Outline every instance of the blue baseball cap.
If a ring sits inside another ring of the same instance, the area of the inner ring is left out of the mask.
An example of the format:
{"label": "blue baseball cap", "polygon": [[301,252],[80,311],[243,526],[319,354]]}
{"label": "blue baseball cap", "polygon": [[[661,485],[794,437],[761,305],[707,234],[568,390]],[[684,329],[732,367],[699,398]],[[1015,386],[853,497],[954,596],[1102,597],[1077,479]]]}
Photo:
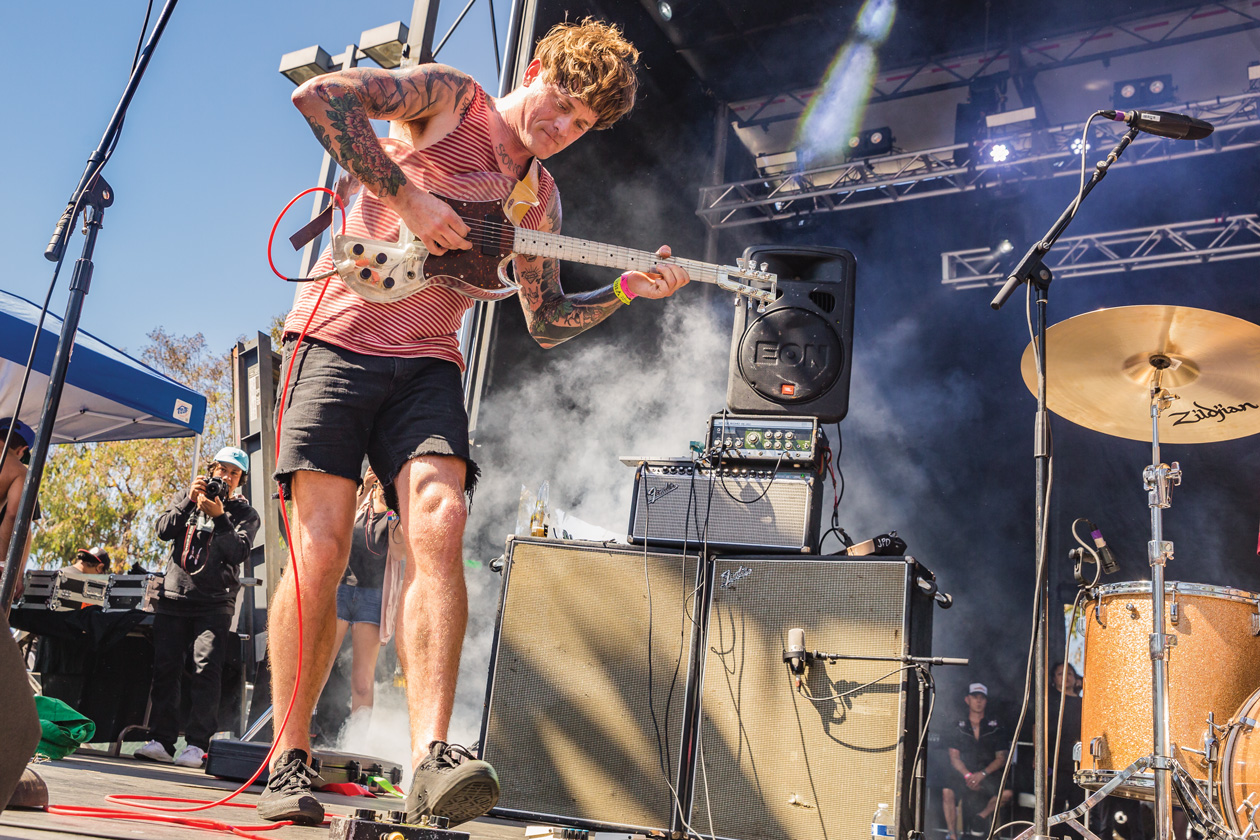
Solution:
{"label": "blue baseball cap", "polygon": [[235,466],[247,473],[249,470],[249,459],[246,453],[241,449],[234,447],[224,447],[214,456],[214,461]]}
{"label": "blue baseball cap", "polygon": [[33,447],[35,437],[35,433],[31,427],[20,420],[11,417],[0,420],[0,442],[3,442],[3,437],[11,426],[14,434],[21,438],[27,447]]}

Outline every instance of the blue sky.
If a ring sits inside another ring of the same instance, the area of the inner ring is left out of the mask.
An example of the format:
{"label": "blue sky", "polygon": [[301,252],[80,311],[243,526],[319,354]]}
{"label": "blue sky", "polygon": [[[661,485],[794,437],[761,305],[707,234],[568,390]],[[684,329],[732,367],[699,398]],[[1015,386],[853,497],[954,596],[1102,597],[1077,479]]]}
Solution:
{"label": "blue sky", "polygon": [[[183,336],[203,332],[214,351],[227,350],[239,336],[266,330],[272,316],[288,310],[294,289],[271,274],[266,262],[266,238],[276,215],[292,197],[318,179],[321,150],[288,98],[294,86],[277,71],[282,54],[317,43],[335,56],[368,28],[412,17],[410,0],[183,0],[178,4],[130,109],[120,144],[104,173],[117,194],[95,248],[95,275],[80,326],[113,345],[138,353],[155,326]],[[8,266],[0,288],[40,303],[54,267],[42,257],[51,232],[124,90],[145,6],[144,0],[43,0],[5,4],[0,21],[15,59],[6,97],[8,127],[0,144],[5,162],[5,201],[0,204],[0,237]],[[493,93],[497,88],[487,0],[478,0],[437,58],[472,74]],[[73,261],[79,258],[84,238],[76,231],[54,294],[52,312],[63,313]],[[440,39],[465,5],[464,0],[447,0],[442,6],[436,35]],[[289,234],[308,219],[306,199],[290,213],[277,236]],[[285,242],[275,253],[280,270],[297,271],[298,255]],[[501,50],[506,34],[511,0],[495,0]],[[154,0],[154,20],[163,1]]]}

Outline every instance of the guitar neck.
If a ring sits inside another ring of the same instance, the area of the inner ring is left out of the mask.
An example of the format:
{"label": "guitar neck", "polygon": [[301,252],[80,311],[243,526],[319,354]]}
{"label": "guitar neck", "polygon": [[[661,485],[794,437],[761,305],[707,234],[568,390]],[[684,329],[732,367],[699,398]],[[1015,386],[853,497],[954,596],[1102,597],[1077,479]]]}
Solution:
{"label": "guitar neck", "polygon": [[722,269],[718,266],[702,262],[672,257],[664,261],[653,253],[590,241],[564,235],[521,228],[517,228],[514,238],[513,250],[518,254],[546,257],[618,269],[648,272],[658,263],[667,262],[684,267],[692,280],[713,284],[717,284],[721,276]]}

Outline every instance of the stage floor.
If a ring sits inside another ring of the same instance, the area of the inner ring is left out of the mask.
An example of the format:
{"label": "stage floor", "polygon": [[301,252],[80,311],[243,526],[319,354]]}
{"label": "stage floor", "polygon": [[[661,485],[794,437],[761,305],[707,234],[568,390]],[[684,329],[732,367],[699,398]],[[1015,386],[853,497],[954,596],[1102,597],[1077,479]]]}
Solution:
{"label": "stage floor", "polygon": [[[202,771],[157,764],[126,757],[113,758],[100,753],[80,752],[64,759],[34,765],[49,787],[49,804],[129,810],[106,802],[105,795],[120,794],[213,800],[239,786],[207,775]],[[0,814],[0,837],[21,840],[51,840],[55,838],[117,838],[128,840],[185,840],[214,837],[233,838],[234,834],[162,823],[56,815],[39,811],[6,810]],[[525,824],[483,818],[457,828],[475,840],[521,840],[525,835]],[[352,797],[320,793],[316,794],[330,814],[350,814],[353,809],[369,807],[385,811],[402,809],[401,799],[389,798]],[[182,816],[209,819],[245,827],[263,825],[252,809],[223,806]],[[287,827],[259,832],[270,840],[295,840],[328,837],[328,827]],[[262,787],[255,785],[232,801],[245,804],[255,804]]]}

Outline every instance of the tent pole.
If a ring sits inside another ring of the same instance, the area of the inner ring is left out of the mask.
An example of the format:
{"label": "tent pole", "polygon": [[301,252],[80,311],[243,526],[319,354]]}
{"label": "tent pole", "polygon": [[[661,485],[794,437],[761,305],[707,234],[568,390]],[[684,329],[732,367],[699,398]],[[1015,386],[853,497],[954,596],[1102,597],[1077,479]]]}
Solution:
{"label": "tent pole", "polygon": [[190,484],[195,481],[199,473],[199,466],[201,455],[201,450],[203,439],[202,434],[197,434],[195,437],[191,470]]}

